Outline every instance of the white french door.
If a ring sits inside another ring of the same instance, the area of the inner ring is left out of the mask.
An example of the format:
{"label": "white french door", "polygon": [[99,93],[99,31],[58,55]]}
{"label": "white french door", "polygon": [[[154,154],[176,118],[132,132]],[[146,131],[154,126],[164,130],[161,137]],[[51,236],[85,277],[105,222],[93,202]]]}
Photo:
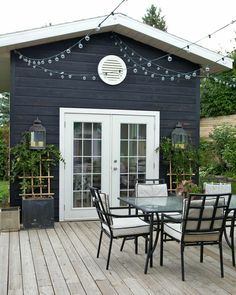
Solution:
{"label": "white french door", "polygon": [[95,186],[101,188],[101,192],[106,192],[109,196],[111,205],[116,206],[120,205],[117,196],[134,196],[135,179],[140,178],[151,178],[158,177],[159,168],[158,155],[155,150],[159,143],[159,112],[126,111],[114,110],[74,109],[61,109],[60,118],[60,148],[63,156],[66,162],[66,166],[60,165],[60,220],[93,219],[98,217],[93,206],[89,190],[89,186]]}

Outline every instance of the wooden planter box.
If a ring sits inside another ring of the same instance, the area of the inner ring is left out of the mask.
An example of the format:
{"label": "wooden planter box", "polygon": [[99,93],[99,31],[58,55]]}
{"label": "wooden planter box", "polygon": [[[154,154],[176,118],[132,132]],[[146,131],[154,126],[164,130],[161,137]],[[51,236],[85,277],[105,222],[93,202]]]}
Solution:
{"label": "wooden planter box", "polygon": [[53,228],[54,226],[54,199],[55,198],[52,197],[48,198],[23,198],[22,201],[22,222],[23,226],[25,229],[32,228]]}
{"label": "wooden planter box", "polygon": [[0,208],[0,231],[4,232],[5,231],[19,231],[20,229],[20,208],[18,207],[10,207],[8,208]]}

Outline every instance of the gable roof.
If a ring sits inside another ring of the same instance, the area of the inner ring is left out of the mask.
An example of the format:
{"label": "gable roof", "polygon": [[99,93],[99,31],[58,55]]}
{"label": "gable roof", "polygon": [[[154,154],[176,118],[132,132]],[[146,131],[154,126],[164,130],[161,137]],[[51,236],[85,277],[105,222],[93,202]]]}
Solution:
{"label": "gable roof", "polygon": [[[222,55],[198,45],[192,44],[188,41],[171,34],[152,27],[141,22],[133,19],[125,15],[119,13],[111,16],[103,23],[99,31],[95,31],[100,23],[104,20],[104,16],[55,25],[12,33],[0,35],[0,91],[9,91],[10,77],[10,51],[16,49],[53,42],[71,38],[84,36],[94,30],[94,33],[102,33],[112,31],[128,37],[168,53],[172,53],[175,55],[200,65],[204,67],[211,64],[211,73],[223,71],[231,69],[233,65],[233,60],[229,58],[225,57],[222,60]],[[188,53],[185,49],[187,45],[191,45]]]}

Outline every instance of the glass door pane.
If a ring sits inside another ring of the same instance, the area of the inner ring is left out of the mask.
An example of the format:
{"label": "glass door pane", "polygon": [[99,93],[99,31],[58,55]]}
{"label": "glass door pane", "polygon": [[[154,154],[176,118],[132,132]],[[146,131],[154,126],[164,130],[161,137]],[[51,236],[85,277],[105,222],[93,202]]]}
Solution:
{"label": "glass door pane", "polygon": [[124,197],[134,196],[134,192],[136,179],[145,178],[146,176],[146,129],[146,124],[138,124],[122,123],[120,126],[120,188],[120,196],[126,196]]}
{"label": "glass door pane", "polygon": [[102,154],[101,141],[101,123],[86,122],[74,122],[74,131],[73,140],[74,144],[73,155],[73,208],[80,208],[91,207],[93,206],[92,201],[90,194],[89,187],[94,186],[101,188],[101,158]]}

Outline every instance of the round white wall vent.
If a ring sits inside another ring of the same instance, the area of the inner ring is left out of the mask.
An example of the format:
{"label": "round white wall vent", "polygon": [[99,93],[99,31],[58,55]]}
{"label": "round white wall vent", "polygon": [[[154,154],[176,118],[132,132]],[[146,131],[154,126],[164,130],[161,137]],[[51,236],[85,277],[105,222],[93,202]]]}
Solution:
{"label": "round white wall vent", "polygon": [[126,65],[123,60],[119,57],[114,55],[108,55],[101,59],[98,65],[98,74],[102,81],[110,85],[116,85],[122,82],[125,78],[127,74],[127,69]]}

